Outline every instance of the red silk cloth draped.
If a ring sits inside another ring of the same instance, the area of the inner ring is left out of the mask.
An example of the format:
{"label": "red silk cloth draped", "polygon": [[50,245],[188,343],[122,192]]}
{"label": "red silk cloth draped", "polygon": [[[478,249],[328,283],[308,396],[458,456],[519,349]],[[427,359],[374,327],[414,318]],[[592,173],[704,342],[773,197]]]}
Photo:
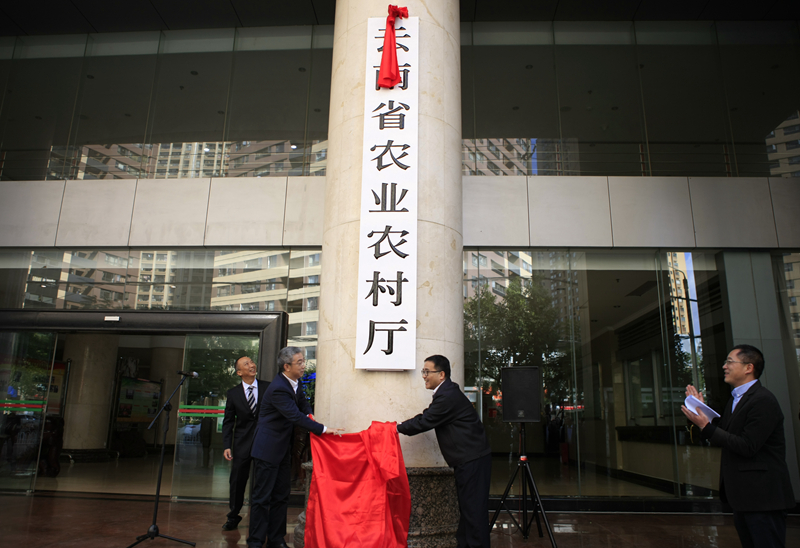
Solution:
{"label": "red silk cloth draped", "polygon": [[306,514],[305,543],[306,548],[406,548],[411,506],[408,480],[395,423],[373,422],[368,429],[359,433],[338,435],[311,436],[313,471]]}
{"label": "red silk cloth draped", "polygon": [[378,81],[378,87],[391,88],[401,82],[396,50],[396,43],[395,24],[396,18],[408,18],[408,9],[404,7],[399,8],[394,5],[388,5],[388,11],[389,15],[387,16],[381,62]]}

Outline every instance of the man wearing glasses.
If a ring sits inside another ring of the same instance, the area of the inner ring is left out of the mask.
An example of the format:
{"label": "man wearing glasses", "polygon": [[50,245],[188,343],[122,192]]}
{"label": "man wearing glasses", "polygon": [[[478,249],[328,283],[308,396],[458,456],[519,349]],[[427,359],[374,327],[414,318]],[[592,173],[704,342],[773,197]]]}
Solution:
{"label": "man wearing glasses", "polygon": [[[720,418],[712,423],[703,413],[696,414],[682,405],[682,411],[690,421],[700,428],[702,437],[721,447],[720,496],[723,502],[727,502],[734,509],[734,523],[743,547],[785,547],[787,510],[796,506],[785,458],[784,418],[776,398],[758,380],[764,369],[763,355],[757,348],[745,344],[734,347],[723,364],[724,381],[733,387],[732,396]],[[703,396],[690,384],[686,390],[686,396],[692,395],[703,402]]]}
{"label": "man wearing glasses", "polygon": [[417,416],[398,424],[397,429],[399,433],[411,436],[434,429],[442,453],[448,465],[454,469],[455,480],[460,513],[460,520],[456,536],[458,548],[477,547],[490,548],[489,534],[488,501],[491,470],[491,450],[482,425],[473,405],[450,378],[451,372],[449,360],[439,354],[425,359],[422,372],[426,388],[434,391],[431,405]]}
{"label": "man wearing glasses", "polygon": [[305,396],[301,380],[305,371],[305,360],[302,348],[289,346],[280,350],[277,359],[278,373],[266,389],[259,410],[257,428],[251,451],[254,464],[254,481],[251,487],[250,527],[246,545],[251,548],[261,548],[267,541],[267,548],[288,548],[284,538],[287,533],[287,514],[291,477],[291,440],[294,425],[302,427],[316,435],[329,434],[341,435],[342,428],[329,428],[309,417],[312,410]]}

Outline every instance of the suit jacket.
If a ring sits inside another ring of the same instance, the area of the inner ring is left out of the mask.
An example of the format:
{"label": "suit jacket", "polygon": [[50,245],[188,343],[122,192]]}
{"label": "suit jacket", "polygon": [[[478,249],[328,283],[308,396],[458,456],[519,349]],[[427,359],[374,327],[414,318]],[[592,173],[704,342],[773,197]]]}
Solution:
{"label": "suit jacket", "polygon": [[775,396],[757,381],[747,391],[739,401],[734,411],[732,411],[732,397],[721,417],[705,427],[702,433],[713,445],[722,447],[720,473],[720,497],[736,511],[772,511],[794,508],[795,502],[785,457],[784,418]]}
{"label": "suit jacket", "polygon": [[442,453],[448,465],[455,467],[491,453],[490,447],[478,415],[470,401],[461,391],[459,385],[446,378],[433,396],[431,404],[420,414],[398,425],[397,431],[406,435],[413,435],[434,429]]}
{"label": "suit jacket", "polygon": [[254,415],[248,404],[242,383],[228,390],[222,428],[223,440],[223,449],[232,449],[233,459],[249,458],[256,428],[259,406],[270,383],[256,380],[258,392],[256,411]]}
{"label": "suit jacket", "polygon": [[300,426],[317,435],[321,435],[324,429],[323,425],[307,417],[312,411],[305,396],[301,383],[295,393],[289,381],[282,373],[278,373],[269,386],[260,406],[257,429],[251,452],[252,456],[272,464],[279,464],[291,447],[293,427]]}

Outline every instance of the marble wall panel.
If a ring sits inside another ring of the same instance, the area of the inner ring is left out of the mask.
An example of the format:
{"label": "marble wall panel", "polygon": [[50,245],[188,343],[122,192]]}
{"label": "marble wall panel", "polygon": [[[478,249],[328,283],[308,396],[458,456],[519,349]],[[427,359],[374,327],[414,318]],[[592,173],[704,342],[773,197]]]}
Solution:
{"label": "marble wall panel", "polygon": [[691,203],[687,177],[608,177],[611,209],[613,240],[615,246],[626,247],[695,247],[695,242]]}
{"label": "marble wall panel", "polygon": [[186,247],[191,246],[203,246],[204,240],[211,178],[200,179],[172,179],[138,180],[129,245],[137,247],[176,246]]}
{"label": "marble wall panel", "polygon": [[287,177],[237,177],[235,178],[212,178],[211,183],[205,232],[205,246],[278,246],[282,244]]}
{"label": "marble wall panel", "polygon": [[77,247],[86,246],[89,241],[92,247],[127,246],[130,235],[131,220],[136,190],[137,180],[116,180],[112,182],[99,180],[67,180],[58,228],[56,246]]}
{"label": "marble wall panel", "polygon": [[528,188],[526,176],[510,177],[472,176],[463,178],[463,238],[466,246],[503,246],[526,247],[530,245],[528,225]]}
{"label": "marble wall panel", "polygon": [[761,247],[776,247],[778,244],[768,178],[702,178],[690,177],[689,182],[697,247],[723,247],[738,248]]}
{"label": "marble wall panel", "polygon": [[552,247],[571,246],[594,247],[613,247],[608,186],[607,177],[551,176],[528,177],[528,186],[530,225],[530,245]]}
{"label": "marble wall panel", "polygon": [[55,245],[59,217],[65,186],[65,181],[1,181],[0,187],[0,246],[17,247],[50,247]]}
{"label": "marble wall panel", "polygon": [[798,220],[800,209],[800,186],[796,178],[769,178],[769,184],[779,247],[800,248],[800,224]]}
{"label": "marble wall panel", "polygon": [[286,246],[312,246],[321,245],[323,238],[323,225],[325,206],[325,177],[308,176],[306,177],[289,177],[286,192],[285,218],[283,224],[282,244]]}

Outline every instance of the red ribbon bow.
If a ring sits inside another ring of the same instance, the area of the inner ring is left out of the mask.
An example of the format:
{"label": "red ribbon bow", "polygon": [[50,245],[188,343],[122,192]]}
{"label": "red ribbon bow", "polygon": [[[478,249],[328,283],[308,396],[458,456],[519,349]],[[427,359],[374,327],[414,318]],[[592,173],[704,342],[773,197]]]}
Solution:
{"label": "red ribbon bow", "polygon": [[408,18],[408,9],[405,7],[399,8],[394,5],[389,5],[385,29],[383,49],[378,81],[378,87],[391,88],[398,84],[401,80],[396,51],[396,47],[395,24],[396,18]]}

